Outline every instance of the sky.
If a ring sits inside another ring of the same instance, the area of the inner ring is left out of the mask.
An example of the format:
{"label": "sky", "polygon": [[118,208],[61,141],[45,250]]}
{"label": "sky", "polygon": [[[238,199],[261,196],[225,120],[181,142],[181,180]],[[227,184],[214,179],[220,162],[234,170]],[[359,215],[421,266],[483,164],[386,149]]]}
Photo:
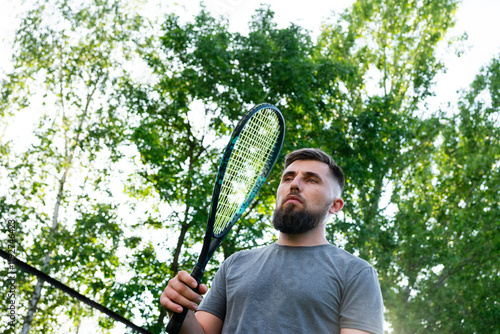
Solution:
{"label": "sky", "polygon": [[[481,68],[487,64],[494,56],[500,55],[500,39],[496,38],[500,30],[500,21],[497,16],[500,11],[500,0],[464,0],[457,13],[457,23],[451,34],[459,36],[466,31],[468,38],[463,56],[458,57],[453,53],[443,53],[445,64],[447,71],[438,75],[436,79],[436,96],[429,100],[428,108],[432,111],[436,110],[439,106],[448,102],[455,104],[459,95],[458,91],[467,88]],[[210,11],[216,15],[223,15],[229,18],[230,30],[245,33],[248,23],[256,8],[263,2],[269,4],[276,14],[275,18],[280,27],[287,26],[291,21],[311,31],[312,35],[318,35],[321,23],[331,16],[332,11],[341,12],[352,4],[354,0],[235,0],[206,0],[205,4]],[[11,69],[9,62],[11,50],[10,45],[13,40],[15,30],[19,23],[18,14],[20,0],[0,0],[0,67],[0,78]],[[194,15],[199,11],[199,0],[183,0],[175,7],[177,11],[185,12],[187,16]],[[160,7],[163,11],[173,7],[167,0],[150,0],[156,3],[152,6]],[[85,333],[84,327],[92,333],[93,323],[89,322],[82,325],[81,333]],[[123,326],[117,324],[116,333],[123,332]],[[21,137],[23,131],[15,131]]]}
{"label": "sky", "polygon": [[[431,113],[441,106],[450,101],[454,106],[459,96],[457,91],[467,88],[482,66],[486,65],[492,57],[500,54],[500,39],[496,38],[500,28],[500,21],[497,16],[500,11],[500,0],[464,0],[457,12],[457,23],[455,27],[450,33],[457,36],[465,32],[468,36],[464,53],[460,58],[451,52],[443,55],[447,71],[436,76],[436,96],[428,99],[428,108]],[[332,11],[341,12],[352,4],[355,0],[308,0],[305,5],[303,0],[206,0],[205,4],[208,10],[217,15],[223,15],[229,18],[230,31],[246,32],[249,20],[261,3],[268,3],[276,14],[275,19],[282,28],[292,22],[296,23],[309,30],[314,35],[318,34],[322,23],[331,15]],[[0,78],[11,69],[9,61],[11,50],[10,46],[14,37],[15,30],[19,23],[18,13],[20,0],[0,0],[0,61]],[[152,9],[158,12],[165,12],[171,9],[188,17],[196,14],[199,10],[199,0],[184,0],[176,3],[160,0],[147,0]],[[22,131],[14,131],[18,136],[22,136]]]}
{"label": "sky", "polygon": [[[454,53],[443,54],[447,69],[446,73],[439,74],[436,78],[436,96],[429,100],[428,108],[434,111],[442,104],[449,102],[455,103],[460,95],[457,91],[467,88],[481,68],[487,64],[494,56],[500,55],[500,39],[496,38],[500,30],[500,21],[497,16],[500,11],[500,0],[464,0],[457,12],[457,24],[449,33],[458,36],[466,32],[469,40],[465,43],[465,53],[459,58]],[[237,31],[244,32],[248,22],[259,4],[263,2],[269,4],[276,13],[276,20],[285,26],[292,22],[296,23],[311,31],[314,35],[318,35],[321,23],[331,16],[332,9],[339,13],[355,2],[351,0],[309,0],[305,1],[297,0],[213,0],[206,2],[207,8],[214,12],[223,14],[230,18],[230,28]],[[192,4],[191,8],[195,7],[197,1],[188,0],[187,3]]]}

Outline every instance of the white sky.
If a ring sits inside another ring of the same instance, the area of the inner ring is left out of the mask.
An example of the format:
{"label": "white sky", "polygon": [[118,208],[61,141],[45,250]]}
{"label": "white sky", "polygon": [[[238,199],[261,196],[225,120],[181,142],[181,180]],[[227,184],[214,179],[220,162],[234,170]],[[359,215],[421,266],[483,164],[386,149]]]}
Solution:
{"label": "white sky", "polygon": [[[434,111],[441,103],[454,102],[458,99],[457,91],[468,87],[482,66],[486,65],[493,57],[500,55],[500,39],[496,38],[500,30],[500,21],[498,17],[500,10],[500,0],[463,0],[462,4],[457,11],[457,23],[451,33],[458,36],[464,32],[468,33],[467,50],[460,58],[453,54],[446,55],[445,62],[447,72],[436,76],[436,97],[429,100],[429,110]],[[230,25],[231,29],[244,32],[251,17],[260,3],[269,3],[276,14],[275,19],[284,26],[291,22],[297,23],[317,35],[322,22],[330,16],[332,11],[341,12],[352,4],[354,0],[309,0],[305,1],[297,0],[210,0],[205,2],[211,11],[227,15],[230,19]],[[199,2],[195,0],[190,0],[183,2],[195,5]]]}
{"label": "white sky", "polygon": [[[457,13],[457,24],[452,33],[457,36],[466,31],[469,37],[466,52],[459,58],[452,54],[446,55],[445,64],[448,69],[446,73],[438,75],[436,79],[436,97],[430,100],[429,108],[433,111],[442,103],[450,102],[454,103],[457,98],[457,90],[467,88],[481,67],[487,64],[491,58],[500,54],[500,40],[496,37],[500,31],[500,21],[497,16],[500,11],[500,0],[464,0]],[[249,21],[255,10],[262,2],[270,4],[272,9],[276,14],[275,18],[280,26],[286,26],[292,21],[317,34],[322,22],[330,16],[332,10],[340,12],[352,4],[354,0],[266,0],[205,0],[206,5],[210,11],[217,15],[224,15],[230,17],[230,30],[245,32]],[[10,48],[14,35],[15,30],[20,21],[15,17],[19,10],[19,0],[0,0],[0,66],[0,77],[9,70]],[[186,0],[181,2],[189,14],[197,14],[199,0]],[[81,333],[93,332],[95,324],[89,319],[82,324]],[[158,8],[168,10],[165,0],[150,0],[157,3]],[[123,326],[118,324],[113,332],[123,332]],[[22,137],[22,131],[16,131]]]}
{"label": "white sky", "polygon": [[[465,88],[469,85],[481,67],[488,63],[490,59],[500,53],[500,40],[495,38],[500,30],[500,21],[497,16],[500,11],[500,0],[464,0],[457,13],[457,24],[452,33],[457,36],[466,31],[469,37],[467,44],[469,47],[460,59],[453,54],[446,55],[445,61],[447,72],[436,77],[436,92],[437,96],[429,100],[429,109],[434,110],[442,103],[455,102],[457,98],[457,90]],[[205,4],[212,13],[229,17],[231,30],[243,32],[247,31],[247,25],[256,8],[262,3],[270,4],[276,14],[275,18],[280,26],[286,26],[292,21],[317,34],[322,22],[330,16],[332,11],[340,12],[352,4],[354,0],[309,0],[305,2],[300,0],[206,0]],[[10,48],[19,20],[15,17],[19,10],[19,0],[0,0],[0,61],[0,76],[9,70]],[[193,15],[199,11],[199,0],[186,0],[177,2],[178,5],[170,5],[170,2],[161,0],[149,0],[150,3],[154,3],[153,7],[159,7],[157,12],[167,11],[174,8],[184,7],[186,13]]]}

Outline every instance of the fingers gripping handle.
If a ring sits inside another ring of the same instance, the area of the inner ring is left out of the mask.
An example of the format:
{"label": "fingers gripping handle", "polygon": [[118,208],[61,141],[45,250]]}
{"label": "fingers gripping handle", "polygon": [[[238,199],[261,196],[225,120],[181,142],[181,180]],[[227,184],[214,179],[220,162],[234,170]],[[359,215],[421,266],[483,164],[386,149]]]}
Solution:
{"label": "fingers gripping handle", "polygon": [[[166,327],[166,332],[170,334],[178,334],[182,327],[184,321],[189,309],[183,306],[183,311],[180,313],[174,313],[170,319]],[[204,270],[198,266],[195,266],[192,272],[191,271],[191,275],[197,282],[197,287],[192,290],[198,293],[198,288],[202,278]]]}

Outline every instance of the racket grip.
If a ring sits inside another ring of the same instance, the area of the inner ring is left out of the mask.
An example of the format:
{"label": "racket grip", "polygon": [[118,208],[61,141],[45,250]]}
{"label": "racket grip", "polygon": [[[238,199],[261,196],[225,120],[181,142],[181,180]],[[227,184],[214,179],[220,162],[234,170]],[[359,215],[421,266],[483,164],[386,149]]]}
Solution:
{"label": "racket grip", "polygon": [[[183,307],[183,311],[180,313],[174,313],[170,319],[166,327],[166,332],[170,334],[178,334],[181,329],[186,316],[189,310],[188,308]],[[191,271],[191,275],[197,282],[197,287],[192,290],[198,293],[198,288],[202,278],[204,271],[205,270],[197,265],[194,268],[192,272]]]}
{"label": "racket grip", "polygon": [[166,327],[166,333],[173,334],[177,334],[179,333],[181,329],[186,316],[189,309],[184,307],[183,306],[183,311],[180,313],[174,313],[170,319]]}

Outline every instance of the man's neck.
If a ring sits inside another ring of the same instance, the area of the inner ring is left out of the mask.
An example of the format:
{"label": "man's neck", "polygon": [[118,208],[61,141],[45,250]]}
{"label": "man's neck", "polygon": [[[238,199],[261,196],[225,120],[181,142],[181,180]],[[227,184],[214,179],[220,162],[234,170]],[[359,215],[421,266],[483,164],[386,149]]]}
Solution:
{"label": "man's neck", "polygon": [[325,236],[325,225],[322,225],[308,232],[301,234],[287,234],[279,232],[278,240],[277,242],[279,245],[301,247],[316,246],[325,244],[329,244]]}

